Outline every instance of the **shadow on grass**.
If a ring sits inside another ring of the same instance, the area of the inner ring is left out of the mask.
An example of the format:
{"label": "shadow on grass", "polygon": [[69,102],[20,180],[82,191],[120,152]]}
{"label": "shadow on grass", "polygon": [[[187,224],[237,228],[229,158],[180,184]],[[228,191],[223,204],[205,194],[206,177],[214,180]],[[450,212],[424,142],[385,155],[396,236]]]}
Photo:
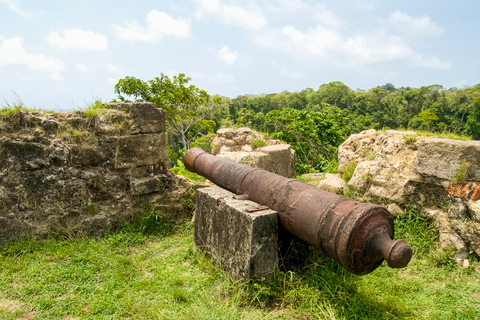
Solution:
{"label": "shadow on grass", "polygon": [[319,253],[312,251],[305,265],[289,269],[282,268],[278,269],[275,281],[268,284],[254,281],[247,283],[248,304],[262,308],[277,309],[291,309],[302,310],[309,316],[313,316],[323,319],[394,319],[411,318],[415,315],[411,311],[403,309],[387,299],[370,293],[365,293],[358,290],[358,284],[362,276],[353,275],[347,271],[335,261]]}

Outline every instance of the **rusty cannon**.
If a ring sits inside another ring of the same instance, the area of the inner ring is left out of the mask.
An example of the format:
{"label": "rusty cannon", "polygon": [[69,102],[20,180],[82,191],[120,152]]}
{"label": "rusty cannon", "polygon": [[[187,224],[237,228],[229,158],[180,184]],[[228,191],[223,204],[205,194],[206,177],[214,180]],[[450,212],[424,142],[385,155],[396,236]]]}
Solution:
{"label": "rusty cannon", "polygon": [[362,275],[373,272],[385,259],[389,267],[396,268],[406,267],[411,258],[413,252],[404,240],[393,240],[394,234],[393,217],[386,209],[380,206],[368,203],[364,203],[332,193],[302,182],[296,179],[289,179],[262,169],[248,166],[215,156],[199,148],[191,148],[184,157],[185,167],[190,171],[203,176],[219,186],[247,199],[277,211],[280,223],[289,232],[313,246],[321,252],[337,261],[346,269],[353,274]]}

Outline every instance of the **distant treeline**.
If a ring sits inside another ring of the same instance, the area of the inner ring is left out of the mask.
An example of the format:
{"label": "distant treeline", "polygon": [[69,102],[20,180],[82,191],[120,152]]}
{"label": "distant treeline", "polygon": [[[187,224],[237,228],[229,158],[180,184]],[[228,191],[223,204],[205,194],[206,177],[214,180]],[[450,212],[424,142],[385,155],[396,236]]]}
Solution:
{"label": "distant treeline", "polygon": [[379,129],[412,129],[472,135],[476,139],[480,139],[480,84],[471,87],[446,89],[439,85],[432,85],[419,88],[402,87],[397,89],[390,83],[366,91],[360,90],[353,90],[339,81],[321,85],[317,90],[309,88],[299,92],[286,92],[263,95],[244,95],[231,99],[222,97],[222,102],[215,107],[211,119],[215,121],[218,128],[222,126],[248,126],[257,130],[269,132],[267,112],[288,108],[321,112],[338,108],[335,112],[348,119],[345,133],[349,134],[372,128]]}

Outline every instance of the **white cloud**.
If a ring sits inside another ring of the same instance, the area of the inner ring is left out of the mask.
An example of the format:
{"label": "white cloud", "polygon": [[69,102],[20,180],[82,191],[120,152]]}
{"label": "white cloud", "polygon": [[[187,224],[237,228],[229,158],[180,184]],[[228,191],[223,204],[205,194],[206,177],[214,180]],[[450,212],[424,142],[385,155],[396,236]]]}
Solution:
{"label": "white cloud", "polygon": [[108,77],[110,78],[106,78],[106,82],[110,84],[113,84],[114,85],[118,83],[119,79],[118,78],[114,78]]}
{"label": "white cloud", "polygon": [[414,64],[419,66],[428,68],[433,69],[438,69],[443,70],[450,69],[453,65],[449,62],[444,62],[439,59],[440,58],[434,57],[424,57],[420,54],[417,54],[413,59]]}
{"label": "white cloud", "polygon": [[61,33],[57,32],[51,32],[47,37],[47,41],[52,45],[58,47],[62,49],[69,49],[73,48],[77,49],[92,50],[102,51],[107,50],[108,46],[108,40],[104,35],[85,30],[75,29],[69,29],[67,30],[63,30]]}
{"label": "white cloud", "polygon": [[32,69],[42,71],[52,72],[52,77],[58,79],[59,79],[59,72],[64,69],[62,60],[48,57],[42,54],[31,54],[26,52],[22,47],[23,39],[19,37],[3,40],[0,46],[0,66],[13,65],[15,64],[20,65],[25,65]]}
{"label": "white cloud", "polygon": [[296,71],[292,71],[285,67],[286,66],[280,65],[277,61],[273,61],[272,63],[273,67],[274,67],[279,70],[280,74],[282,77],[287,78],[294,80],[298,80],[304,78],[304,75],[301,73]]}
{"label": "white cloud", "polygon": [[356,0],[354,3],[354,7],[360,10],[365,11],[372,11],[374,8],[375,10],[376,5],[374,1],[370,1]]}
{"label": "white cloud", "polygon": [[50,77],[51,79],[55,81],[59,81],[63,80],[63,76],[58,72],[54,72]]}
{"label": "white cloud", "polygon": [[192,73],[191,77],[196,81],[197,80],[206,80],[210,82],[226,82],[230,83],[235,82],[236,79],[233,75],[229,74],[222,73],[210,74],[209,75],[201,73]]}
{"label": "white cloud", "polygon": [[238,52],[236,51],[232,51],[227,47],[229,46],[223,46],[218,52],[218,58],[228,64],[233,64],[238,58]]}
{"label": "white cloud", "polygon": [[18,7],[17,1],[13,0],[0,0],[0,2],[2,2],[8,5],[9,10],[13,11],[20,15],[21,16],[26,16],[26,12],[19,6]]}
{"label": "white cloud", "polygon": [[146,26],[140,26],[137,21],[131,21],[127,23],[127,27],[113,26],[116,31],[119,38],[132,41],[155,42],[160,40],[165,36],[169,35],[181,37],[188,37],[190,34],[190,21],[181,18],[175,19],[166,13],[157,10],[153,10],[147,14],[146,21]]}
{"label": "white cloud", "polygon": [[197,0],[201,8],[196,15],[200,17],[206,14],[210,15],[223,21],[224,23],[229,24],[236,25],[245,29],[259,29],[263,27],[267,24],[267,20],[265,16],[260,13],[258,8],[253,4],[249,4],[248,6],[244,7],[232,4],[221,4],[219,0]]}
{"label": "white cloud", "polygon": [[378,35],[362,36],[358,36],[353,38],[349,38],[344,45],[344,47],[351,57],[367,63],[386,62],[410,58],[414,56],[414,51],[400,38],[396,36],[377,34]]}
{"label": "white cloud", "polygon": [[86,65],[82,64],[77,64],[76,67],[79,70],[85,72],[90,72],[90,70]]}
{"label": "white cloud", "polygon": [[294,26],[289,25],[279,29],[269,30],[264,34],[256,38],[255,41],[258,45],[269,48],[280,49],[302,56],[307,55],[307,56],[324,57],[328,56],[342,45],[342,35],[332,29],[329,29],[319,25],[313,28],[309,28],[305,31],[296,29]]}
{"label": "white cloud", "polygon": [[323,25],[328,27],[335,28],[339,28],[347,24],[343,20],[339,18],[336,14],[331,11],[327,9],[325,4],[316,4],[312,11],[315,18],[318,21]]}
{"label": "white cloud", "polygon": [[127,72],[122,69],[112,64],[107,64],[106,66],[108,70],[112,72],[112,73],[119,74],[124,74]]}
{"label": "white cloud", "polygon": [[[270,49],[276,53],[284,51],[291,57],[301,60],[308,59],[309,63],[321,63],[328,60],[328,64],[351,67],[377,63],[402,61],[408,64],[425,68],[442,69],[447,69],[451,67],[451,63],[442,60],[436,57],[425,57],[415,51],[406,41],[406,33],[412,33],[426,35],[439,35],[444,31],[426,16],[412,18],[398,11],[390,15],[390,20],[381,20],[365,29],[350,30],[347,24],[330,11],[322,4],[311,5],[308,10],[304,8],[305,4],[299,0],[284,0],[280,5],[288,5],[308,12],[312,16],[316,16],[317,25],[305,28],[299,28],[293,25],[288,25],[277,28],[263,28],[253,39],[258,46]],[[402,31],[403,34],[397,35],[392,32],[392,26]],[[289,72],[283,71],[285,75]]]}
{"label": "white cloud", "polygon": [[436,36],[444,34],[444,29],[431,20],[429,16],[424,15],[420,17],[412,17],[399,11],[395,11],[395,12],[391,14],[387,22],[388,25],[402,34],[412,37],[427,36]]}

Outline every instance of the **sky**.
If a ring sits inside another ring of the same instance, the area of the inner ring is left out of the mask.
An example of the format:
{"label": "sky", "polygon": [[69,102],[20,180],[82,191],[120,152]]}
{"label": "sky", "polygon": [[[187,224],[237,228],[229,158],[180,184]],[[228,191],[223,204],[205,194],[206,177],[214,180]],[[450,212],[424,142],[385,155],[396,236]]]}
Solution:
{"label": "sky", "polygon": [[83,108],[98,99],[106,103],[115,98],[114,87],[119,79],[130,76],[147,81],[164,74],[170,77],[183,73],[192,78],[190,83],[210,94],[233,98],[245,94],[262,94],[300,91],[334,81],[341,81],[352,89],[367,90],[390,82],[397,87],[419,87],[438,83],[446,88],[471,86],[480,83],[480,0],[422,0],[385,1],[375,0],[320,1],[300,0],[161,0],[157,1],[91,0],[0,0],[0,106],[11,105],[20,101],[28,107],[59,111]]}

